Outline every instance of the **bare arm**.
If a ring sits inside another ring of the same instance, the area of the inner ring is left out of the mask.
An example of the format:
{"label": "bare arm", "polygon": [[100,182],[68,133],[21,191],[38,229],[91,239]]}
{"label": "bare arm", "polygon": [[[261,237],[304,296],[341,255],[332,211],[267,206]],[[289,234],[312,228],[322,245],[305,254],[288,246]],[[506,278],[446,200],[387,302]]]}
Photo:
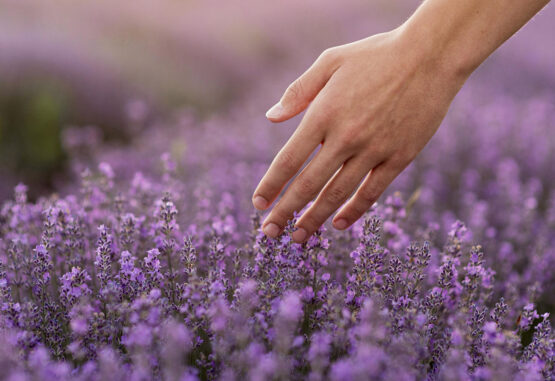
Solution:
{"label": "bare arm", "polygon": [[342,207],[333,220],[334,228],[345,229],[357,220],[378,198],[401,171],[410,163],[429,141],[441,123],[452,100],[471,73],[496,49],[547,4],[550,0],[426,0],[405,24],[392,31],[326,50],[305,73],[290,85],[279,102],[268,111],[267,118],[273,122],[284,121],[308,109],[297,129],[277,155],[253,195],[253,205],[260,210],[267,209],[288,182],[300,169],[311,153],[322,143],[321,149],[302,171],[272,210],[262,225],[267,236],[275,237],[282,232],[287,220],[316,197],[315,201],[297,222],[293,238],[297,242],[306,241],[338,208]]}

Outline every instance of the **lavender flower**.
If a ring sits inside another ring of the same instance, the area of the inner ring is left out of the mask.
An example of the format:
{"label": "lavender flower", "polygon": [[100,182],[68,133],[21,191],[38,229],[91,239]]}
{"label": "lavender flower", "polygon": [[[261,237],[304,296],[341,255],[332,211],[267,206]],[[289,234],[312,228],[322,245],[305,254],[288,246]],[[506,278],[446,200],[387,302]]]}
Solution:
{"label": "lavender flower", "polygon": [[[325,225],[304,245],[295,244],[290,237],[298,214],[287,224],[284,235],[272,240],[260,232],[261,213],[253,214],[248,196],[263,173],[284,132],[259,129],[260,120],[244,111],[264,104],[265,89],[243,101],[237,100],[230,113],[199,120],[186,112],[146,129],[149,118],[135,114],[130,147],[105,147],[82,154],[72,149],[69,165],[81,176],[51,195],[37,198],[20,184],[0,208],[0,362],[5,379],[18,379],[227,380],[250,379],[368,380],[553,379],[554,337],[552,321],[555,290],[555,238],[555,203],[553,117],[553,91],[549,87],[531,97],[510,94],[504,86],[491,88],[470,79],[436,137],[373,207],[350,230],[339,232]],[[86,147],[86,137],[77,145]]]}
{"label": "lavender flower", "polygon": [[60,290],[60,301],[68,310],[82,297],[88,296],[91,292],[87,284],[91,279],[86,270],[82,270],[77,267],[73,267],[71,271],[63,275],[60,279],[61,283]]}

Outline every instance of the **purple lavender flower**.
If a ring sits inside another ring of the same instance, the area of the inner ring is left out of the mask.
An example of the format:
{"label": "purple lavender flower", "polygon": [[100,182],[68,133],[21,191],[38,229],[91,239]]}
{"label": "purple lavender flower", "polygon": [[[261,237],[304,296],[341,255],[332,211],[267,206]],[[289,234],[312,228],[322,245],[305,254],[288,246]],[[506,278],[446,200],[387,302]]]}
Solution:
{"label": "purple lavender flower", "polygon": [[73,267],[71,271],[63,275],[60,279],[61,283],[60,290],[60,302],[69,310],[81,297],[85,297],[89,295],[91,291],[87,284],[91,279],[86,270],[83,270],[78,267]]}
{"label": "purple lavender flower", "polygon": [[[22,184],[0,208],[0,362],[7,379],[218,379],[400,380],[521,379],[553,379],[554,338],[552,322],[555,289],[552,269],[555,264],[555,203],[553,117],[553,89],[510,94],[505,85],[491,88],[469,78],[468,90],[460,93],[444,128],[383,196],[350,230],[338,232],[326,224],[302,246],[291,241],[297,213],[278,239],[269,239],[259,231],[264,215],[253,212],[247,196],[263,173],[285,132],[259,128],[259,119],[246,111],[263,105],[267,89],[236,103],[228,113],[198,121],[189,111],[150,127],[143,111],[132,111],[133,134],[129,147],[85,147],[100,139],[88,129],[73,144],[68,165],[82,176],[58,189],[56,194],[37,198]],[[342,8],[324,0],[320,5],[323,13]],[[525,72],[544,73],[530,60]]]}

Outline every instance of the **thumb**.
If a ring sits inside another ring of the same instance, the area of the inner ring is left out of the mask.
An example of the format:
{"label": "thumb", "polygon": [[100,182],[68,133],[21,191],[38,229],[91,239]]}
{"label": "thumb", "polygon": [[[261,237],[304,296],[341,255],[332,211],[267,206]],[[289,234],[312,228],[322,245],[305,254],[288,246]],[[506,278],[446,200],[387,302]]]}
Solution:
{"label": "thumb", "polygon": [[310,68],[292,83],[288,87],[280,101],[267,111],[266,116],[271,122],[281,122],[291,118],[303,111],[316,96],[339,66],[339,55],[336,48],[331,48],[324,51],[313,64]]}

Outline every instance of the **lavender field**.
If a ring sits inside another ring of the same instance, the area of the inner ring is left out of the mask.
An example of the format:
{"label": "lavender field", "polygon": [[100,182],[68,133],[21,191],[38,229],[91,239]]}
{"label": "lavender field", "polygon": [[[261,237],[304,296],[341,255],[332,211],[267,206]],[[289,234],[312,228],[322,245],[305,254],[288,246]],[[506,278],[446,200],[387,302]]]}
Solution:
{"label": "lavender field", "polygon": [[[161,1],[155,8],[146,1],[111,6],[107,1],[78,5],[63,1],[51,8],[36,1],[1,1],[0,17],[0,77],[14,92],[25,78],[48,74],[63,82],[77,105],[61,103],[86,119],[60,119],[55,135],[60,152],[48,184],[29,185],[37,169],[25,178],[7,147],[0,161],[0,380],[555,380],[555,143],[555,8],[548,6],[476,71],[458,95],[438,133],[365,216],[347,231],[337,231],[328,223],[305,244],[294,244],[289,235],[294,223],[277,239],[266,238],[259,229],[264,215],[252,208],[251,194],[273,158],[301,118],[272,126],[263,115],[288,85],[326,48],[393,28],[406,19],[418,2],[309,1],[268,4],[251,0],[201,3]],[[17,129],[1,101],[10,94],[0,93],[0,148],[13,145],[6,128]],[[30,19],[41,21],[24,33]]]}

